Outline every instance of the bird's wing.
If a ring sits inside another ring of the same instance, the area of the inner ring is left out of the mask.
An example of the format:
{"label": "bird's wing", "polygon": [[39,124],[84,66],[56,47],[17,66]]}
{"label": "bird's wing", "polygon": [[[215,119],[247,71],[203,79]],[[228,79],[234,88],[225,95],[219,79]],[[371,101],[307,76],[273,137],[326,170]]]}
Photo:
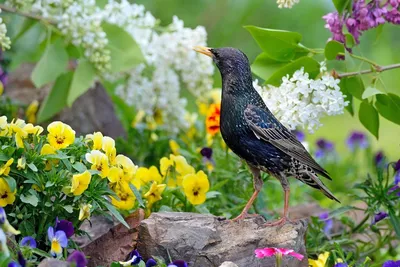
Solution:
{"label": "bird's wing", "polygon": [[329,174],[315,161],[297,138],[286,128],[277,121],[270,112],[256,106],[249,104],[244,113],[246,121],[254,133],[258,138],[270,143],[286,154],[311,167],[318,173],[327,178],[330,179]]}

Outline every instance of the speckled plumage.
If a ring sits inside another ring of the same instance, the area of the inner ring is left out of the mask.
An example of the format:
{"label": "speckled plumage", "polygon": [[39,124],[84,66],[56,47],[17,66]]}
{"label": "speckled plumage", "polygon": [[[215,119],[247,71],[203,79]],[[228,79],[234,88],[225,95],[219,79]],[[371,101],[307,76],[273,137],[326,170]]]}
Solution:
{"label": "speckled plumage", "polygon": [[289,191],[287,177],[292,176],[309,185],[321,191],[328,197],[338,201],[317,176],[320,175],[330,179],[328,174],[311,156],[304,147],[289,130],[282,125],[269,110],[260,96],[252,85],[252,78],[248,60],[244,53],[234,48],[220,48],[218,49],[210,49],[214,60],[221,73],[222,79],[221,126],[222,136],[229,148],[251,166],[253,170],[260,170],[269,173],[277,178],[281,182],[284,189]]}

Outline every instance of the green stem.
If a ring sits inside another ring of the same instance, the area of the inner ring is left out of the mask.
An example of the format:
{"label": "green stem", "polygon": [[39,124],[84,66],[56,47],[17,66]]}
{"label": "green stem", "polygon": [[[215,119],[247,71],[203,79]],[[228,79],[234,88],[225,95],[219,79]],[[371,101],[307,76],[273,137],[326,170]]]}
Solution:
{"label": "green stem", "polygon": [[12,13],[29,18],[36,20],[37,20],[50,24],[52,24],[55,23],[49,20],[45,19],[42,17],[41,16],[28,13],[20,11],[15,8],[7,6],[3,4],[0,4],[0,9],[5,11],[6,12]]}
{"label": "green stem", "polygon": [[[349,56],[356,59],[360,60],[372,65],[372,66],[376,68],[377,67],[379,67],[379,65],[375,62],[364,57],[358,56],[354,54],[350,53],[348,53]],[[340,55],[344,56],[347,54],[343,53],[337,53]]]}
{"label": "green stem", "polygon": [[276,256],[276,267],[281,267],[282,265],[282,255],[281,253],[277,253]]}
{"label": "green stem", "polygon": [[354,233],[360,228],[361,228],[364,223],[368,220],[369,216],[370,215],[366,215],[361,222],[352,229],[351,229],[350,233]]}

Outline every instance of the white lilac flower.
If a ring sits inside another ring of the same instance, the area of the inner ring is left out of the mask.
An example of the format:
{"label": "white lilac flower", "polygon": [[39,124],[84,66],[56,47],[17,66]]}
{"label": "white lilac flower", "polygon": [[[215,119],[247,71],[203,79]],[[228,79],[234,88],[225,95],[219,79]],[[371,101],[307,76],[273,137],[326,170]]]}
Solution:
{"label": "white lilac flower", "polygon": [[[7,31],[7,30],[6,26],[3,21],[1,17],[0,20],[0,45],[2,50],[10,49],[11,41],[9,37],[7,35],[6,37]],[[1,14],[1,10],[0,8],[0,12]]]}
{"label": "white lilac flower", "polygon": [[299,3],[300,0],[277,0],[278,7],[281,8],[292,8],[293,5],[297,3]]}
{"label": "white lilac flower", "polygon": [[[348,105],[348,101],[344,101],[344,96],[340,90],[339,81],[326,72],[324,72],[320,78],[316,79],[310,79],[308,73],[304,73],[304,67],[294,73],[291,78],[288,75],[282,78],[282,84],[278,87],[270,85],[266,87],[259,85],[257,79],[253,83],[254,87],[260,94],[271,111],[284,125],[293,130],[299,127],[306,129],[311,133],[322,125],[320,119],[325,116],[339,115],[343,113],[344,107]],[[326,71],[326,67],[322,63],[321,71]]]}

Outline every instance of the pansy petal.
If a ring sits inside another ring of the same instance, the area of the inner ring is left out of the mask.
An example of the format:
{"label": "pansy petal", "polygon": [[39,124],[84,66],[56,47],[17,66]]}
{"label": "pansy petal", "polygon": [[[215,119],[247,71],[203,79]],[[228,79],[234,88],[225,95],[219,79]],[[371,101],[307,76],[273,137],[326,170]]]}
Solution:
{"label": "pansy petal", "polygon": [[55,233],[55,237],[63,248],[67,247],[68,243],[68,240],[66,235],[65,232],[60,230]]}
{"label": "pansy petal", "polygon": [[50,226],[48,229],[48,239],[51,241],[54,237],[54,231],[53,227]]}

